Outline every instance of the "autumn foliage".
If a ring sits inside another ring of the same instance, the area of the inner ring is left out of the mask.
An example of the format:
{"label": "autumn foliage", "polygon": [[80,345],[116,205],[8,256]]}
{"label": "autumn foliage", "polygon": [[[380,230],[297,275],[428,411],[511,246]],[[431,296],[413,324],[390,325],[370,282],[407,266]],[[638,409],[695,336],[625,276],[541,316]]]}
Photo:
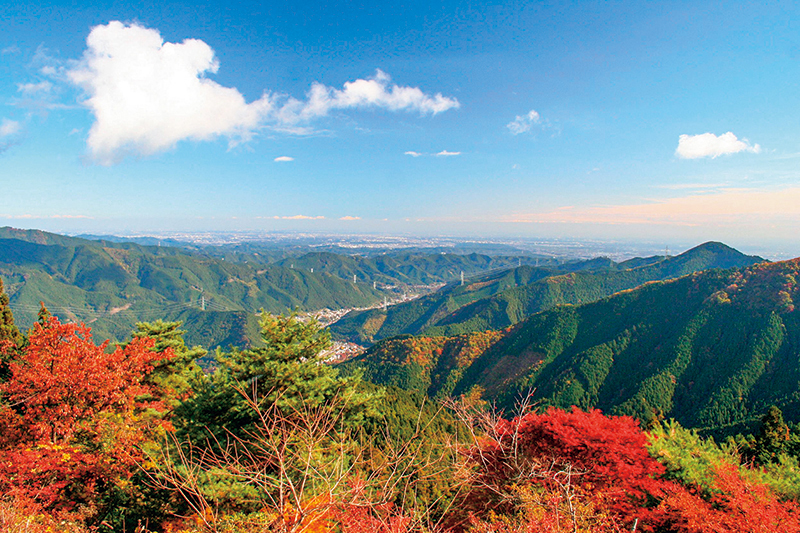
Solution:
{"label": "autumn foliage", "polygon": [[782,501],[765,485],[743,475],[740,466],[722,462],[713,466],[711,490],[669,479],[663,466],[647,453],[648,437],[630,417],[608,417],[596,410],[585,412],[575,408],[570,412],[551,408],[543,414],[529,413],[513,420],[493,419],[475,445],[466,452],[475,469],[471,484],[472,489],[465,499],[463,508],[468,510],[467,520],[462,514],[454,524],[456,528],[484,532],[522,531],[539,532],[584,531],[653,531],[676,533],[778,531],[800,531],[800,514],[796,503]]}
{"label": "autumn foliage", "polygon": [[[7,344],[8,379],[0,385],[0,500],[0,525],[30,532],[112,530],[101,518],[116,503],[109,495],[129,492],[132,478],[143,468],[175,496],[195,495],[184,520],[166,512],[142,531],[202,532],[407,533],[424,530],[457,533],[532,533],[649,531],[654,533],[747,532],[800,531],[800,510],[795,502],[780,496],[759,479],[760,472],[709,442],[686,451],[679,442],[689,434],[671,422],[667,430],[643,432],[637,420],[624,416],[608,416],[597,410],[527,409],[511,420],[486,409],[481,402],[452,404],[451,418],[461,429],[419,448],[420,431],[391,447],[359,431],[359,418],[350,418],[335,392],[311,406],[305,393],[286,398],[300,403],[280,402],[294,389],[280,386],[287,372],[261,395],[249,373],[248,390],[238,380],[209,379],[199,390],[176,393],[154,389],[173,379],[153,379],[153,369],[174,357],[172,349],[159,350],[148,335],[138,336],[122,348],[93,343],[89,328],[50,318],[34,326],[22,347]],[[236,435],[224,426],[230,438],[208,449],[208,442],[157,438],[172,431],[170,412],[163,399],[194,406],[191,417],[229,415],[216,407],[223,387],[234,387],[224,394],[243,394],[236,412],[251,409],[247,428]],[[766,450],[789,433],[777,412],[755,443]],[[236,354],[261,386],[268,376],[263,370],[279,359],[264,350],[262,362]],[[157,459],[159,446],[167,446],[172,464],[144,466]],[[300,323],[289,323],[302,334],[308,333]],[[703,471],[681,472],[690,463]],[[413,489],[424,476],[426,490]],[[701,462],[691,458],[707,453]]]}
{"label": "autumn foliage", "polygon": [[83,515],[93,515],[97,499],[104,490],[123,481],[134,473],[141,458],[140,445],[152,436],[157,427],[152,417],[141,416],[145,408],[158,406],[144,404],[137,399],[149,392],[142,380],[152,368],[152,362],[164,356],[150,350],[153,341],[138,338],[123,348],[109,349],[107,342],[98,346],[93,343],[89,327],[73,324],[62,324],[52,316],[44,325],[36,324],[30,333],[27,345],[9,365],[10,377],[0,388],[4,402],[0,408],[0,489],[5,494],[31,500],[57,514],[79,513]]}

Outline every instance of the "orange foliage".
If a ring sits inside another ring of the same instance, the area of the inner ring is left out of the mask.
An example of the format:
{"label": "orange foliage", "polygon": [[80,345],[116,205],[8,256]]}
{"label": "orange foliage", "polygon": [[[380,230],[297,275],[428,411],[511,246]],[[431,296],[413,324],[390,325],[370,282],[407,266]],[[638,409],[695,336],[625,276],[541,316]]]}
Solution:
{"label": "orange foliage", "polygon": [[138,446],[150,436],[156,421],[139,415],[142,409],[157,405],[143,405],[137,398],[150,391],[141,381],[155,362],[165,356],[151,351],[152,339],[136,339],[127,346],[107,353],[108,343],[94,346],[89,328],[82,325],[61,323],[53,316],[45,326],[37,324],[31,332],[28,345],[9,367],[11,377],[0,388],[5,404],[0,411],[0,488],[3,492],[36,502],[44,508],[57,512],[67,512],[80,505],[89,510],[102,488],[132,475],[141,456]]}

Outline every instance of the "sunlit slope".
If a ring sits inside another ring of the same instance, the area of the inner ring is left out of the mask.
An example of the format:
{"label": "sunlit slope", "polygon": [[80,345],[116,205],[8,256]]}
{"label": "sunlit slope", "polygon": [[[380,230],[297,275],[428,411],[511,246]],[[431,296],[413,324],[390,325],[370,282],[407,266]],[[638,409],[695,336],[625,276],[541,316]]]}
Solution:
{"label": "sunlit slope", "polygon": [[[118,339],[125,338],[136,321],[173,317],[190,308],[201,309],[205,301],[206,312],[254,312],[262,308],[272,312],[284,312],[295,307],[306,310],[370,305],[382,299],[384,294],[367,283],[358,283],[328,274],[266,264],[237,263],[169,247],[145,247],[133,244],[115,244],[59,237],[37,231],[30,240],[0,239],[0,270],[15,313],[22,324],[31,324],[41,300],[62,318],[89,322],[99,335]],[[61,242],[56,244],[40,244],[32,240]]]}
{"label": "sunlit slope", "polygon": [[[349,364],[363,366],[371,380],[425,390],[432,396],[481,391],[484,398],[510,407],[520,395],[532,389],[535,400],[543,405],[598,407],[609,413],[628,414],[644,419],[675,418],[686,426],[731,431],[761,416],[769,405],[778,405],[791,421],[800,421],[800,311],[796,311],[800,259],[737,269],[704,271],[667,282],[656,282],[581,306],[564,305],[535,315],[503,332],[475,333],[452,337],[397,338],[383,341]],[[482,344],[486,347],[453,352],[453,347]]]}
{"label": "sunlit slope", "polygon": [[452,285],[424,298],[383,309],[351,313],[330,327],[335,335],[359,342],[372,342],[400,334],[449,335],[491,329],[502,329],[540,311],[561,304],[579,304],[594,301],[619,291],[629,289],[650,281],[669,279],[706,269],[745,266],[761,262],[762,258],[745,255],[721,243],[709,242],[670,258],[639,258],[618,264],[606,259],[542,268],[525,266],[478,279],[462,286]]}

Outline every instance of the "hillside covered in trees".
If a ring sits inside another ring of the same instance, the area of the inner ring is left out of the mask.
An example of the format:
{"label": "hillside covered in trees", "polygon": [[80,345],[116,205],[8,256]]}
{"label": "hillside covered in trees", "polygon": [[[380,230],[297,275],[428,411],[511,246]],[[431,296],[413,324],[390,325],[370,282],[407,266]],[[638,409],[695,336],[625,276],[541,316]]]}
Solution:
{"label": "hillside covered in trees", "polygon": [[[179,295],[195,279],[216,282],[222,299],[231,276],[269,269],[346,282],[343,275],[382,275],[398,284],[445,274],[457,265],[492,266],[491,258],[443,255],[351,258],[319,251],[262,265],[183,249],[80,240],[34,232],[0,241],[9,251],[1,268],[27,268],[0,293],[0,529],[28,533],[206,533],[307,532],[388,533],[483,533],[503,531],[649,531],[662,533],[800,531],[800,430],[797,298],[800,260],[697,272],[668,281],[655,281],[580,305],[560,304],[504,328],[446,336],[404,335],[383,340],[363,355],[337,366],[324,363],[331,332],[293,316],[227,311],[236,325],[223,331],[214,320],[223,310],[173,309],[184,323],[156,318],[134,324],[113,347],[88,326],[60,319],[39,306],[31,327],[19,327],[11,310],[14,296],[33,290],[43,278],[97,298],[102,294]],[[713,262],[755,260],[713,243],[672,259],[643,258],[617,264],[605,259],[560,264],[501,267],[473,282],[446,287],[459,297],[474,291],[489,298],[549,280],[628,279],[655,267],[665,276]],[[214,342],[227,346],[214,354],[215,365],[202,371],[197,362]],[[573,294],[590,295],[589,287],[616,287],[580,280]],[[164,286],[149,285],[147,272],[160,273]],[[250,326],[261,342],[240,334]],[[200,343],[185,333],[190,327],[200,334]],[[719,437],[716,441],[699,436],[696,429]]]}
{"label": "hillside covered in trees", "polygon": [[97,335],[121,341],[137,322],[161,318],[184,321],[191,342],[211,346],[234,346],[258,337],[258,326],[253,314],[263,309],[277,314],[295,308],[305,311],[369,306],[400,295],[411,285],[452,281],[463,271],[470,273],[518,264],[520,257],[491,257],[483,255],[429,254],[398,253],[368,257],[354,257],[324,253],[304,253],[294,258],[263,256],[253,248],[246,254],[195,247],[147,246],[133,243],[89,240],[32,230],[0,228],[0,273],[20,322],[29,325],[34,321],[40,302],[44,302],[52,312],[63,319],[91,324]]}
{"label": "hillside covered in trees", "polygon": [[[0,529],[25,533],[154,532],[210,533],[319,532],[371,533],[537,531],[649,531],[667,533],[777,531],[800,531],[800,483],[794,474],[800,454],[800,433],[785,423],[776,406],[767,411],[756,434],[720,446],[671,421],[645,431],[631,416],[607,416],[596,410],[532,409],[528,402],[510,419],[486,408],[475,395],[442,405],[395,386],[375,386],[355,375],[344,376],[319,359],[330,335],[312,322],[265,314],[260,320],[261,346],[218,353],[215,372],[203,373],[194,362],[206,351],[185,346],[178,323],[140,323],[129,341],[111,351],[106,343],[96,344],[88,327],[61,322],[43,310],[33,328],[23,334],[17,329],[0,288],[0,353],[3,363],[0,400]],[[490,337],[449,347],[462,358],[503,341]]]}
{"label": "hillside covered in trees", "polygon": [[424,336],[387,339],[345,365],[364,368],[366,377],[378,383],[422,390],[433,398],[473,393],[507,408],[530,389],[536,402],[563,408],[600,409],[608,413],[633,416],[647,423],[672,417],[685,426],[732,435],[755,423],[768,406],[777,404],[791,421],[800,421],[800,323],[794,302],[798,295],[799,260],[794,260],[734,269],[699,272],[672,281],[655,282],[584,305],[562,305],[537,314],[504,331],[463,334],[449,337]]}
{"label": "hillside covered in trees", "polygon": [[708,242],[674,257],[635,258],[618,264],[604,258],[542,268],[526,266],[477,278],[464,285],[455,284],[419,299],[388,308],[352,312],[330,327],[334,336],[356,342],[369,343],[400,334],[451,335],[455,334],[505,328],[537,312],[562,304],[579,304],[594,301],[619,291],[633,288],[647,282],[670,279],[707,269],[747,266],[764,261],[761,257],[745,255],[721,243]]}

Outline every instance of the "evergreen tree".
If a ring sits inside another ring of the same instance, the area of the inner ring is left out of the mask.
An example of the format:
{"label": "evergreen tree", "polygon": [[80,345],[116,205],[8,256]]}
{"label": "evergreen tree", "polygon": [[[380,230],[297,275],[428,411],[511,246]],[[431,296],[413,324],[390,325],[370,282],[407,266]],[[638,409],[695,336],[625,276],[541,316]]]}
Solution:
{"label": "evergreen tree", "polygon": [[14,358],[18,350],[25,343],[25,339],[16,326],[14,322],[14,318],[9,305],[9,298],[4,289],[2,280],[0,277],[0,382],[6,381],[10,375],[9,370],[9,365]]}
{"label": "evergreen tree", "polygon": [[11,341],[15,346],[19,346],[23,342],[23,337],[14,323],[14,318],[9,305],[9,298],[4,289],[2,279],[0,279],[0,342],[5,341]]}
{"label": "evergreen tree", "polygon": [[304,409],[335,401],[347,407],[350,421],[359,420],[375,396],[359,390],[360,374],[342,378],[336,369],[325,363],[324,350],[330,347],[330,333],[315,321],[301,321],[294,312],[287,316],[263,313],[260,322],[263,346],[244,350],[234,349],[227,353],[217,352],[218,367],[212,375],[204,376],[195,383],[194,395],[180,405],[181,431],[195,440],[207,438],[209,431],[223,440],[228,432],[237,433],[248,430],[258,421],[251,402],[256,401],[262,409],[277,406],[287,416]]}
{"label": "evergreen tree", "polygon": [[37,321],[40,325],[44,326],[48,324],[52,315],[47,308],[44,303],[45,302],[40,301],[40,309],[37,315]]}
{"label": "evergreen tree", "polygon": [[784,420],[782,411],[778,407],[773,405],[762,418],[759,433],[755,440],[754,453],[754,459],[758,464],[765,465],[775,461],[779,455],[785,452],[790,439],[790,430]]}
{"label": "evergreen tree", "polygon": [[161,399],[170,407],[174,408],[191,390],[193,381],[200,379],[202,371],[196,361],[207,354],[206,350],[198,346],[189,349],[185,344],[183,336],[186,332],[180,329],[181,322],[168,322],[158,319],[158,321],[137,323],[137,328],[133,333],[133,338],[149,338],[155,341],[152,350],[166,356],[155,363],[153,371],[147,376],[148,383],[154,385],[154,389],[162,392],[165,396]]}

